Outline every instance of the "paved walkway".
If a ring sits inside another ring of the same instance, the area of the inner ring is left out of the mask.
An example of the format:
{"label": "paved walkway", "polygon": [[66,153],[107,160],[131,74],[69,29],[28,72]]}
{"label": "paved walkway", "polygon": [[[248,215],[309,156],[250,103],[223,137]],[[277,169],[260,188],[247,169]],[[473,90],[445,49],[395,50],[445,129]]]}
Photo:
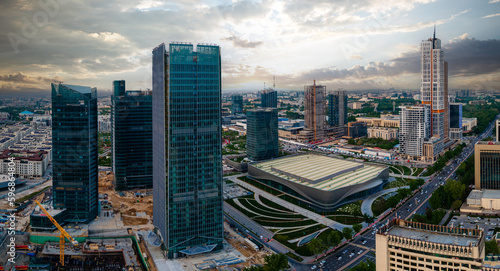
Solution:
{"label": "paved walkway", "polygon": [[373,213],[371,207],[374,201],[379,197],[396,191],[401,188],[409,188],[409,186],[405,186],[403,187],[399,187],[387,189],[378,192],[368,197],[362,202],[361,209],[362,214],[365,214],[373,217]]}
{"label": "paved walkway", "polygon": [[422,179],[428,179],[428,177],[423,177],[413,176],[398,174],[393,173],[389,173],[389,176],[394,177],[398,177],[408,179],[415,179],[413,180]]}
{"label": "paved walkway", "polygon": [[300,214],[310,219],[327,226],[331,228],[336,229],[340,231],[346,227],[352,227],[352,226],[339,223],[323,216],[298,206],[282,199],[264,191],[245,182],[237,178],[241,175],[226,177],[227,178],[241,186],[253,192],[257,195],[262,196],[290,210]]}
{"label": "paved walkway", "polygon": [[242,213],[238,210],[225,202],[224,201],[223,208],[224,212],[225,212],[241,224],[259,236],[270,239],[274,236],[274,233],[266,229],[259,224],[249,218]]}

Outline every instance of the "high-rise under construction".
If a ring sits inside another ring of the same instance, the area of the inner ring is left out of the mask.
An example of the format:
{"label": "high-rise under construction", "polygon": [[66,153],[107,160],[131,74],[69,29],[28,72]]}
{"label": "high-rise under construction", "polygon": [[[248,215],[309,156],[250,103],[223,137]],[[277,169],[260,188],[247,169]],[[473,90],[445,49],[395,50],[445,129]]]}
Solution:
{"label": "high-rise under construction", "polygon": [[314,81],[313,85],[305,86],[305,128],[313,132],[313,141],[317,141],[324,138],[325,122],[325,106],[326,102],[325,98],[326,92],[326,86],[318,85]]}

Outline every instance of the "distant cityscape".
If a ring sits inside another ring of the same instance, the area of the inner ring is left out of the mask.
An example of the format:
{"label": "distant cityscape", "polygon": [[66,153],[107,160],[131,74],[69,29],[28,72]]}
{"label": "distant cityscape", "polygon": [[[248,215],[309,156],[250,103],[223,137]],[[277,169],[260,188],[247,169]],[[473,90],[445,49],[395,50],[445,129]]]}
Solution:
{"label": "distant cityscape", "polygon": [[[0,256],[0,270],[168,270],[236,270],[253,271],[308,270],[394,271],[405,270],[500,270],[500,89],[456,89],[452,84],[450,72],[456,62],[448,61],[447,49],[437,36],[435,25],[433,35],[419,43],[419,57],[420,89],[401,89],[347,90],[312,77],[303,81],[303,90],[287,90],[280,87],[280,77],[269,75],[267,86],[240,91],[223,90],[224,48],[217,44],[181,42],[162,43],[150,49],[151,89],[127,89],[133,76],[109,81],[110,94],[93,87],[45,79],[48,97],[0,97]],[[249,48],[254,45],[239,41]]]}

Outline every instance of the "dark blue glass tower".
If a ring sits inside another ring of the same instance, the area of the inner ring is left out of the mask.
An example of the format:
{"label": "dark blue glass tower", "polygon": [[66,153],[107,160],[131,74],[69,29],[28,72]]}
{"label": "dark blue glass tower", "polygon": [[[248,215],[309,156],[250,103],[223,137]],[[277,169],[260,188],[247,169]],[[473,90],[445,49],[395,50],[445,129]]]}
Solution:
{"label": "dark blue glass tower", "polygon": [[248,158],[254,161],[265,160],[278,157],[279,151],[278,126],[278,110],[276,109],[267,108],[265,109],[248,110],[246,116],[247,114],[247,154]]}
{"label": "dark blue glass tower", "polygon": [[55,208],[67,208],[66,222],[80,222],[87,223],[95,219],[98,214],[98,151],[97,92],[96,88],[52,83],[52,105],[53,173],[53,203]]}
{"label": "dark blue glass tower", "polygon": [[327,114],[328,118],[327,124],[332,127],[337,127],[346,125],[348,117],[347,116],[348,111],[347,108],[347,96],[345,91],[334,91],[332,94],[328,94],[327,98],[328,102]]}
{"label": "dark blue glass tower", "polygon": [[112,112],[111,122],[112,124],[112,164],[116,182],[116,190],[123,190],[137,188],[152,188],[152,95],[151,91],[125,91],[125,80],[113,81]]}
{"label": "dark blue glass tower", "polygon": [[242,96],[238,94],[234,94],[233,96],[232,94],[232,112],[230,112],[234,115],[243,113],[243,98]]}
{"label": "dark blue glass tower", "polygon": [[261,95],[261,107],[266,108],[277,108],[277,92],[271,89],[266,89],[268,90],[264,90]]}
{"label": "dark blue glass tower", "polygon": [[192,44],[180,43],[171,43],[167,52],[164,43],[153,49],[153,194],[154,192],[153,223],[161,237],[167,258],[172,258],[218,250],[222,249],[223,234],[221,133],[221,61],[219,45],[197,45],[196,51]]}

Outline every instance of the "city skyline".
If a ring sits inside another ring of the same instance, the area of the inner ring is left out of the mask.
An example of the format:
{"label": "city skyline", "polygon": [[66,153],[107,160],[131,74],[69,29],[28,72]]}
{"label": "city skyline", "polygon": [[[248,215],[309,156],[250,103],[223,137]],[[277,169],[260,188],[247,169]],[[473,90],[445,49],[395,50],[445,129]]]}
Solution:
{"label": "city skyline", "polygon": [[[150,49],[165,39],[171,40],[215,43],[221,46],[224,53],[222,61],[222,87],[224,91],[243,90],[259,90],[271,85],[275,75],[277,90],[299,90],[314,78],[330,90],[341,88],[348,90],[397,88],[418,89],[420,72],[418,43],[430,37],[435,24],[449,63],[450,90],[463,88],[492,90],[499,87],[500,55],[497,49],[500,44],[495,28],[500,22],[500,1],[488,0],[471,4],[466,1],[381,1],[334,3],[321,1],[313,5],[297,1],[280,2],[228,1],[184,2],[143,1],[138,4],[134,1],[106,2],[72,0],[68,1],[54,0],[42,7],[36,2],[3,1],[0,5],[2,25],[0,47],[0,60],[4,64],[0,70],[0,95],[33,94],[50,96],[50,83],[54,80],[95,86],[103,93],[111,93],[110,82],[117,79],[126,79],[132,89],[151,89],[151,72]],[[158,28],[161,23],[177,27]]]}

